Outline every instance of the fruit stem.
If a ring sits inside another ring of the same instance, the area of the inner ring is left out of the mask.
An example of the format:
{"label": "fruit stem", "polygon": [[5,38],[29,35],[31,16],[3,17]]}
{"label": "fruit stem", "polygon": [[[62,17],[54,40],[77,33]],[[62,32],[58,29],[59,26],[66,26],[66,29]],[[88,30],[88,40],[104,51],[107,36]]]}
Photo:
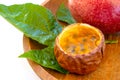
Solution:
{"label": "fruit stem", "polygon": [[118,40],[105,40],[105,43],[108,44],[114,44],[118,43]]}

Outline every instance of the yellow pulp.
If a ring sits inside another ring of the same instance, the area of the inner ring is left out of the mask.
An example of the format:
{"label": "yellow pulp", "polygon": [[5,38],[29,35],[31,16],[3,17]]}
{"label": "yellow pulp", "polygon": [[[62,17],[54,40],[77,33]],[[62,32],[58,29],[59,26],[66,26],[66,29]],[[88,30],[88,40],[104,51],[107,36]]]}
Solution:
{"label": "yellow pulp", "polygon": [[88,53],[95,48],[97,47],[100,42],[100,35],[97,33],[99,32],[94,29],[96,28],[93,28],[82,25],[76,24],[78,25],[74,25],[69,27],[64,30],[63,31],[60,36],[59,38],[59,42],[62,49],[67,53],[83,54],[87,54]]}

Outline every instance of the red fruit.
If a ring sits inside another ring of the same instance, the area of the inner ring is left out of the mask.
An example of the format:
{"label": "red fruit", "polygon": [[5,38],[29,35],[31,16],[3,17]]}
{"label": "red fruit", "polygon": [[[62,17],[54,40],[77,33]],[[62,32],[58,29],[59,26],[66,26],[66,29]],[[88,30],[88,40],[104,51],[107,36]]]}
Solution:
{"label": "red fruit", "polygon": [[99,29],[103,31],[103,33],[108,34],[118,32],[120,31],[120,0],[69,0],[69,4],[68,2],[69,8],[74,18],[79,22],[81,22],[81,21],[85,23],[87,23],[99,28]]}

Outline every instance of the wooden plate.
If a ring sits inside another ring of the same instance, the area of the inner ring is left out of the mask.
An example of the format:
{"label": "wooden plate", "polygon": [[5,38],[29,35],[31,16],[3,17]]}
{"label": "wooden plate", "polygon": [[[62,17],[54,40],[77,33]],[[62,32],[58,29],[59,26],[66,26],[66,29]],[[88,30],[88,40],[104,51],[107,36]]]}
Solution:
{"label": "wooden plate", "polygon": [[[120,62],[119,64],[120,60],[120,35],[118,32],[117,34],[109,35],[105,36],[106,39],[113,40],[118,40],[118,43],[116,44],[107,44],[105,50],[105,54],[106,54],[103,60],[97,70],[87,75],[83,75],[69,74],[62,74],[58,72],[54,71],[53,70],[44,68],[34,62],[30,60],[28,60],[28,61],[30,65],[38,76],[43,80],[120,80]],[[44,46],[40,44],[35,41],[28,38],[29,37],[24,36],[23,41],[24,46],[24,50],[27,51],[33,49],[40,49]],[[44,6],[52,10],[53,13],[55,13],[60,4],[63,3],[67,5],[67,0],[51,0],[47,2],[46,1],[46,5],[45,3]]]}

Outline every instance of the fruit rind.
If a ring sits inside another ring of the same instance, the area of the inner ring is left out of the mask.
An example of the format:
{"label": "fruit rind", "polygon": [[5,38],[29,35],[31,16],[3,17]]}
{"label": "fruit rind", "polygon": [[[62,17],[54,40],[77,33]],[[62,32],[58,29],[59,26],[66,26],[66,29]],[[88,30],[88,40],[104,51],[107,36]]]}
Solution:
{"label": "fruit rind", "polygon": [[98,28],[105,34],[111,34],[116,33],[120,31],[120,22],[119,24],[120,18],[120,0],[114,0],[116,1],[112,0],[68,0],[68,6],[70,11],[72,15],[75,19],[77,22],[81,22],[90,24]]}
{"label": "fruit rind", "polygon": [[[104,36],[100,30],[98,30],[100,35],[101,35],[101,41],[99,45],[93,50],[87,54],[77,54],[71,55],[73,54],[67,54],[61,47],[59,43],[59,35],[56,39],[55,42],[54,53],[56,58],[58,62],[61,66],[62,67],[72,73],[81,74],[87,74],[91,72],[95,71],[101,62],[104,55],[103,51],[104,53],[105,44],[104,40]],[[90,25],[83,23],[76,23],[69,26],[73,26],[77,24],[83,25],[85,24],[86,26],[90,26]]]}

